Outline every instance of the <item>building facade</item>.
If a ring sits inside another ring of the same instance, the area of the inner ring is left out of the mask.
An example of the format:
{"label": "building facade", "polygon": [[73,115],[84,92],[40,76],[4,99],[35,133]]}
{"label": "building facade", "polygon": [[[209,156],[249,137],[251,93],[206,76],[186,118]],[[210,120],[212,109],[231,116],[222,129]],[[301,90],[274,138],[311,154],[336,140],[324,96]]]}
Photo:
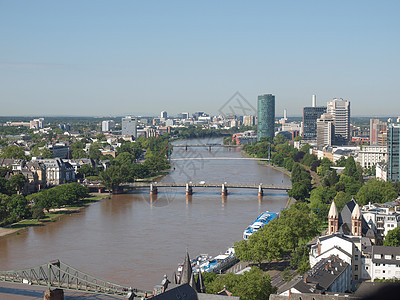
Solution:
{"label": "building facade", "polygon": [[102,132],[108,132],[114,129],[115,127],[115,122],[112,120],[104,120],[106,121],[102,121]]}
{"label": "building facade", "polygon": [[327,102],[327,113],[332,115],[334,119],[335,133],[335,142],[340,144],[342,143],[347,144],[350,138],[350,102],[341,98],[336,98]]}
{"label": "building facade", "polygon": [[137,136],[137,119],[131,116],[126,116],[128,117],[122,118],[122,135],[130,135],[134,137],[135,139]]}
{"label": "building facade", "polygon": [[368,168],[373,166],[377,164],[377,163],[384,162],[387,160],[387,146],[371,145],[369,146],[362,146],[358,152],[357,160],[363,168]]}
{"label": "building facade", "polygon": [[387,123],[383,122],[378,119],[370,119],[370,145],[377,145],[386,146],[387,140]]}
{"label": "building facade", "polygon": [[400,160],[399,162],[400,150],[400,125],[389,124],[388,131],[388,181],[396,182],[400,181],[400,173],[399,168]]}
{"label": "building facade", "polygon": [[317,119],[319,119],[320,118],[322,114],[326,113],[327,108],[322,106],[320,107],[304,107],[303,110],[303,139],[306,140],[316,140],[317,138]]}
{"label": "building facade", "polygon": [[258,130],[257,132],[258,140],[263,137],[268,137],[272,141],[274,137],[275,129],[275,96],[271,94],[258,95]]}
{"label": "building facade", "polygon": [[332,115],[328,114],[322,114],[320,118],[318,119],[317,120],[317,146],[320,147],[326,146],[330,146],[334,144],[335,133],[334,118]]}

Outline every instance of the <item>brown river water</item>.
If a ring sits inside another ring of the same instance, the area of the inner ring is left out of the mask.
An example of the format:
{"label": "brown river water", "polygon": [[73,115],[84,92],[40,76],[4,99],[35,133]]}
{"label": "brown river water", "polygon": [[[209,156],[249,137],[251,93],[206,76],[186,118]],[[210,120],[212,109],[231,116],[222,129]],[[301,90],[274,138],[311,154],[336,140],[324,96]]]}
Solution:
{"label": "brown river water", "polygon": [[[32,227],[19,234],[0,239],[0,270],[14,270],[42,264],[55,259],[59,259],[84,272],[105,280],[142,289],[150,289],[161,282],[165,273],[171,278],[178,264],[183,261],[186,249],[192,257],[204,252],[214,256],[223,253],[237,241],[242,239],[243,230],[262,212],[267,210],[276,212],[285,207],[289,196],[283,191],[264,191],[264,197],[260,200],[257,195],[257,190],[247,189],[229,189],[229,195],[223,199],[218,188],[194,188],[194,193],[191,198],[186,198],[184,188],[160,188],[158,196],[151,201],[148,190],[137,190],[95,203],[79,213],[71,214],[45,226]],[[290,178],[279,171],[253,160],[211,160],[206,158],[226,157],[233,158],[243,157],[239,149],[230,150],[214,147],[210,153],[207,148],[193,148],[186,152],[181,148],[174,148],[172,158],[198,158],[172,162],[173,167],[169,175],[163,178],[163,182],[179,182],[246,183],[250,184],[259,183],[279,185],[290,185]],[[200,139],[198,140],[176,141],[175,144],[221,143],[223,139]]]}

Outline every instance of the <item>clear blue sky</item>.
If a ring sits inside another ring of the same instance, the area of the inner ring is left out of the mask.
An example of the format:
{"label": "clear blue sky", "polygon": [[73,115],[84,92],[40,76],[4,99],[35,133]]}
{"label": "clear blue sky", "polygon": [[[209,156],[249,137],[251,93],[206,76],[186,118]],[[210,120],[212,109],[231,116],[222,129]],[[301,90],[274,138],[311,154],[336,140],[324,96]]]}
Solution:
{"label": "clear blue sky", "polygon": [[323,105],[336,96],[351,101],[352,115],[400,115],[400,1],[317,0],[313,1],[234,1],[230,0],[174,1],[98,1],[10,1],[0,0],[0,115],[112,115],[156,113],[166,109],[169,114],[198,110],[215,113],[237,90],[256,107],[257,95],[267,93],[276,94],[276,115],[280,116],[286,107],[289,115],[301,115],[303,106],[311,105],[311,95],[316,93],[318,104]]}

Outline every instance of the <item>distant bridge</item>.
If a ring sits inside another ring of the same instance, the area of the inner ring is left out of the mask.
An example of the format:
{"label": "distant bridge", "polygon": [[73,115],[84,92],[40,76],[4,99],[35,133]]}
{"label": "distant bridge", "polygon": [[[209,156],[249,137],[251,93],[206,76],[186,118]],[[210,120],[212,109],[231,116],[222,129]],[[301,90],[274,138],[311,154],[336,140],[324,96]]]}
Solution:
{"label": "distant bridge", "polygon": [[176,148],[184,148],[185,152],[186,151],[191,147],[204,147],[208,148],[208,151],[211,151],[211,149],[216,147],[219,148],[228,148],[228,150],[231,150],[233,148],[239,148],[243,146],[244,145],[231,145],[213,144],[187,144],[183,145],[183,144],[178,145],[174,144],[170,144],[171,147]]}
{"label": "distant bridge", "polygon": [[135,296],[144,296],[146,292],[120,285],[96,278],[80,271],[58,260],[56,260],[39,266],[18,270],[4,271],[0,271],[0,282],[18,283],[44,287],[57,289],[77,291],[88,293],[111,295],[132,300]]}
{"label": "distant bridge", "polygon": [[193,160],[249,160],[264,161],[268,161],[271,159],[265,158],[259,158],[241,157],[190,157],[186,158],[172,158],[169,160],[174,161]]}

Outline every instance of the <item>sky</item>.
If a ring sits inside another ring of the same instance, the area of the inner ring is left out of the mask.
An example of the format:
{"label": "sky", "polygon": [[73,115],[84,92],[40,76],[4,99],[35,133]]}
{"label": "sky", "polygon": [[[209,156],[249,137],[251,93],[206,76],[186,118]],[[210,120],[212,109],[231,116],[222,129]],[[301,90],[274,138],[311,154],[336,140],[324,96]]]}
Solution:
{"label": "sky", "polygon": [[204,111],[213,114],[220,112],[235,93],[239,92],[246,101],[255,108],[259,94],[274,94],[276,98],[276,115],[280,116],[286,107],[289,116],[301,116],[303,106],[311,106],[311,95],[316,93],[319,106],[336,97],[351,101],[351,113],[355,116],[375,116],[400,115],[400,1],[339,0],[263,1],[208,0],[196,1],[73,0],[63,1],[0,0],[0,115],[21,116],[72,115],[83,116],[158,115],[163,109],[172,115],[182,112]]}

